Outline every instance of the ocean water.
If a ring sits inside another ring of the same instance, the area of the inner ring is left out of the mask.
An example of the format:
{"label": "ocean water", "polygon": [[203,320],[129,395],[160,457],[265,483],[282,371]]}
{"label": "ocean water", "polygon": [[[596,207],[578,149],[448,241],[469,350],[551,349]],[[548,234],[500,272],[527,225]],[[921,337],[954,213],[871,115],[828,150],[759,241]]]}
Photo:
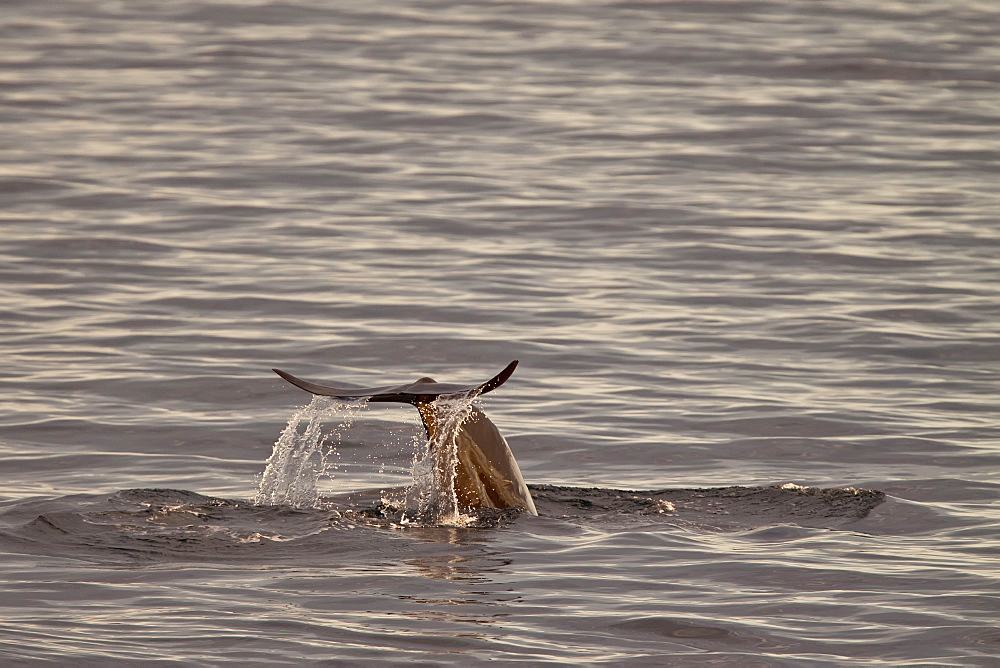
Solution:
{"label": "ocean water", "polygon": [[[1000,660],[1000,408],[1000,12],[980,0],[889,2],[342,2],[0,1],[0,601],[0,663],[122,664],[595,663],[654,665],[997,665]],[[515,376],[480,403],[505,435],[535,496],[539,517],[505,513],[474,526],[393,523],[382,502],[408,485],[423,431],[411,406],[367,406],[344,425],[331,421],[311,475],[320,504],[254,504],[273,445],[309,396],[270,373],[273,366],[310,379],[374,385],[418,379],[478,383],[518,358]]]}

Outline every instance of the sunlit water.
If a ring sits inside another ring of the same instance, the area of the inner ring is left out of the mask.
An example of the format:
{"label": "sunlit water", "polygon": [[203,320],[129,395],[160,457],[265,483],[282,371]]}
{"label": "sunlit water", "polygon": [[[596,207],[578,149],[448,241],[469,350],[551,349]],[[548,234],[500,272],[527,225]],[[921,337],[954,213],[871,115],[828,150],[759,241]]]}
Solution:
{"label": "sunlit water", "polygon": [[[35,2],[0,7],[0,459],[5,482],[0,499],[0,660],[110,663],[527,662],[762,665],[996,665],[998,651],[1000,300],[999,150],[1000,21],[993,2],[729,2],[455,3]],[[368,406],[351,419],[331,413],[306,452],[277,480],[259,478],[290,415],[309,398],[268,371],[275,365],[304,377],[365,385],[410,382],[426,374],[447,382],[480,383],[515,358],[516,374],[482,403],[512,446],[540,515],[499,515],[466,527],[402,521],[424,432],[412,406]]]}

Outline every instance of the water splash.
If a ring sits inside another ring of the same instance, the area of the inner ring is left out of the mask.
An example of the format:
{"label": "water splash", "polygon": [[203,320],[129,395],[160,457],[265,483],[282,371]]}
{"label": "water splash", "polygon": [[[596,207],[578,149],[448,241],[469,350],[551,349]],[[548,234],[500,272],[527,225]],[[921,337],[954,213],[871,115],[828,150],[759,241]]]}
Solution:
{"label": "water splash", "polygon": [[456,468],[458,461],[456,436],[462,424],[470,415],[473,404],[479,393],[473,392],[465,394],[439,396],[429,406],[434,426],[431,437],[427,439],[414,457],[411,486],[407,489],[405,499],[405,510],[400,520],[402,524],[418,523],[463,526],[470,524],[473,518],[461,513],[454,488]]}
{"label": "water splash", "polygon": [[[330,397],[314,396],[312,402],[296,411],[276,442],[260,480],[259,490],[253,501],[259,505],[288,505],[301,508],[319,506],[318,480],[331,473],[330,457],[345,430],[349,429],[367,402],[349,403]],[[410,485],[401,498],[394,501],[385,498],[387,518],[402,525],[429,525],[470,526],[476,519],[461,512],[454,487],[458,458],[456,437],[462,424],[469,416],[479,392],[466,394],[443,395],[420,410],[428,416],[428,422],[433,425],[431,438],[416,438]],[[323,422],[337,422],[337,427],[323,433]]]}
{"label": "water splash", "polygon": [[[319,479],[330,472],[329,457],[341,437],[342,431],[350,427],[354,419],[364,406],[366,402],[350,403],[328,397],[314,396],[312,402],[296,411],[274,445],[274,449],[260,478],[259,490],[253,501],[257,505],[289,505],[300,508],[317,506],[319,502],[317,483]],[[323,421],[338,421],[337,426],[327,433],[323,433]],[[307,419],[304,429],[300,432],[300,424]]]}

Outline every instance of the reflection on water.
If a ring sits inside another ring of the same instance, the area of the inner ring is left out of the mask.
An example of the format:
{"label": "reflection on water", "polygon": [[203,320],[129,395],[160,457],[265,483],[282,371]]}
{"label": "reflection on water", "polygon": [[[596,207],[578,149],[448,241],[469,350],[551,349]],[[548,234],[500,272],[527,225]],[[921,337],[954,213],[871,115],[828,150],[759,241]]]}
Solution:
{"label": "reflection on water", "polygon": [[[513,563],[512,559],[496,552],[487,552],[483,554],[478,553],[473,556],[461,554],[441,554],[409,560],[404,562],[415,569],[419,574],[436,579],[489,582],[494,575],[506,572],[506,568]],[[462,545],[470,545],[470,542],[464,541]],[[427,540],[426,534],[421,539]],[[435,538],[440,542],[440,535]]]}

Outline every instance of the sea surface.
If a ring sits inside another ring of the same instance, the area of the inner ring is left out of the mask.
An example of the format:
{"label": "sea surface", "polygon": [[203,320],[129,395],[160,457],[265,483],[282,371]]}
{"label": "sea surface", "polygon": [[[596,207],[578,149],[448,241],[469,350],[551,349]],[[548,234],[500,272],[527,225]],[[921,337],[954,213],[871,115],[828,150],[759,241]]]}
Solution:
{"label": "sea surface", "polygon": [[[542,663],[689,666],[1000,666],[1000,10],[987,0],[454,2],[0,0],[0,661],[2,665],[296,665]],[[423,432],[412,406],[373,404],[324,423],[326,465],[314,503],[254,504],[266,463],[288,422],[311,398],[271,373],[272,366],[315,381],[377,385],[417,380],[480,383],[517,358],[518,371],[479,403],[507,438],[538,505],[539,517],[509,512],[475,524],[395,522],[383,500],[407,488]]]}

